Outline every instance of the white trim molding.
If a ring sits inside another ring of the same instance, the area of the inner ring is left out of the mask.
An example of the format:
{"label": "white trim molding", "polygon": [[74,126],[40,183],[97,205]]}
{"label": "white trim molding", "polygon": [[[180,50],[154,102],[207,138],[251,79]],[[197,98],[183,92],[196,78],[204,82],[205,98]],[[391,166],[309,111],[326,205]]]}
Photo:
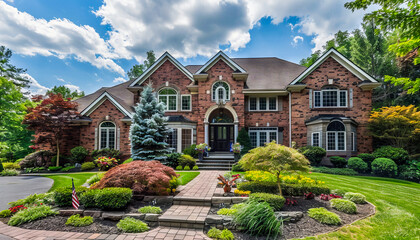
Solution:
{"label": "white trim molding", "polygon": [[[187,112],[193,111],[192,110],[192,98],[191,94],[181,94],[180,109],[180,111]],[[183,97],[189,97],[189,109],[183,109]]]}
{"label": "white trim molding", "polygon": [[105,91],[105,92],[101,94],[98,98],[82,111],[81,114],[82,115],[88,116],[102,104],[105,100],[109,100],[112,104],[124,114],[129,117],[132,118],[133,114],[126,109],[113,98],[109,93]]}

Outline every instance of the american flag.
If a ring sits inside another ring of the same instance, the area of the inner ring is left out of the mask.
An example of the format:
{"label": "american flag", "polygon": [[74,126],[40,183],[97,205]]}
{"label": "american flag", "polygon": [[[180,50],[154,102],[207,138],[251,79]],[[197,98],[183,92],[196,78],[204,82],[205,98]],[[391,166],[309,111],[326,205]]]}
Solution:
{"label": "american flag", "polygon": [[76,192],[73,179],[72,177],[72,206],[76,209],[80,208],[79,207],[79,202]]}

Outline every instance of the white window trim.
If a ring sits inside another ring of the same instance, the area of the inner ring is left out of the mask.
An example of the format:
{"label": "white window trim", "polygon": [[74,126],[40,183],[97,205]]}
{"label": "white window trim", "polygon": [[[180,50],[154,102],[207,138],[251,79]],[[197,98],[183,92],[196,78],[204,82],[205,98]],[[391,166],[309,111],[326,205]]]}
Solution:
{"label": "white window trim", "polygon": [[[326,150],[329,151],[338,151],[343,152],[341,151],[346,151],[346,143],[347,145],[346,136],[346,131],[327,131],[326,134]],[[329,149],[328,139],[329,141],[328,133],[334,133],[335,135],[335,149]],[[338,133],[344,133],[344,150],[338,150]]]}
{"label": "white window trim", "polygon": [[319,144],[318,147],[322,147],[322,137],[321,132],[313,132],[311,135],[311,146],[314,146],[314,134],[318,134],[318,140]]}
{"label": "white window trim", "polygon": [[[250,96],[248,100],[248,111],[253,112],[260,111],[269,112],[273,112],[278,111],[279,107],[278,104],[279,106],[278,96]],[[276,107],[274,110],[270,110],[269,107],[269,99],[271,98],[275,98],[276,100]],[[260,98],[266,98],[266,109],[264,110],[260,110]],[[250,105],[251,107],[250,102],[251,102],[250,99],[252,98],[256,98],[256,110],[251,110]]]}
{"label": "white window trim", "polygon": [[[166,109],[165,112],[177,112],[178,110],[178,91],[176,89],[168,87],[164,88],[163,88],[158,91],[158,101],[160,102],[160,96],[165,96],[167,99]],[[176,93],[175,98],[176,96],[176,105],[175,103],[176,109],[174,110],[169,110],[169,96],[175,96],[173,95],[163,94],[159,94],[160,90],[161,91],[166,89],[171,89],[175,91]]]}
{"label": "white window trim", "polygon": [[[101,137],[102,131],[100,130],[105,129],[107,130],[106,135],[106,147],[103,148],[109,148],[109,130],[113,129],[114,131],[114,148],[112,149],[117,149],[117,128],[115,123],[111,121],[103,121],[105,122],[101,122],[99,126],[98,143],[99,148],[97,149],[103,149],[101,145],[102,141],[101,142],[102,135]],[[101,127],[102,123],[103,124],[107,122],[111,122],[110,123],[114,124],[114,127]]]}
{"label": "white window trim", "polygon": [[[220,88],[223,88],[224,90],[224,95],[225,101],[230,101],[230,95],[231,87],[228,82],[222,81],[215,81],[211,86],[211,100],[214,102],[218,102],[219,99],[218,98],[217,90]],[[227,91],[224,87],[220,86],[215,89],[215,91],[213,91],[213,88],[215,84],[220,83],[218,82],[222,82],[227,84],[228,88],[228,90]]]}
{"label": "white window trim", "polygon": [[[313,107],[316,108],[347,108],[348,106],[348,90],[330,89],[322,89],[324,90],[313,91]],[[333,91],[337,92],[337,106],[323,106],[323,93],[328,91]],[[340,106],[340,94],[341,92],[345,92],[346,93],[345,96],[346,97],[345,104],[346,102],[345,106]],[[316,93],[320,93],[320,106],[317,106],[316,104],[315,97]]]}
{"label": "white window trim", "polygon": [[[278,128],[276,127],[258,127],[256,128],[250,128],[248,132],[249,135],[252,132],[256,132],[257,134],[256,133],[257,141],[256,139],[257,144],[258,145],[254,147],[260,147],[260,132],[266,132],[266,142],[264,143],[269,143],[270,136],[270,132],[275,132],[276,134],[276,140],[275,138],[276,143],[278,143],[278,139],[279,135],[278,132]],[[264,128],[268,129],[266,130],[264,130]]]}
{"label": "white window trim", "polygon": [[352,146],[353,146],[352,151],[357,151],[356,142],[356,134],[355,132],[351,132],[351,136]]}
{"label": "white window trim", "polygon": [[[181,111],[187,112],[188,111],[192,111],[192,98],[191,94],[181,94],[181,99],[180,103],[181,103],[180,107]],[[190,100],[189,109],[185,110],[184,108],[183,110],[183,97],[189,97]]]}

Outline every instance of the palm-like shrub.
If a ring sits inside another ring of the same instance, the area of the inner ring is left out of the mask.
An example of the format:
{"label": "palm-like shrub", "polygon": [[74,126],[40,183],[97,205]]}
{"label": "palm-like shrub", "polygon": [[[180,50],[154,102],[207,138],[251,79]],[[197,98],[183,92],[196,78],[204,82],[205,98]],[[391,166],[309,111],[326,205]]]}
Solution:
{"label": "palm-like shrub", "polygon": [[133,161],[133,162],[117,166],[109,170],[99,182],[91,188],[100,189],[110,187],[118,187],[131,188],[134,193],[156,195],[168,195],[168,189],[170,189],[170,181],[173,177],[177,177],[175,171],[171,168],[162,164],[158,161]]}

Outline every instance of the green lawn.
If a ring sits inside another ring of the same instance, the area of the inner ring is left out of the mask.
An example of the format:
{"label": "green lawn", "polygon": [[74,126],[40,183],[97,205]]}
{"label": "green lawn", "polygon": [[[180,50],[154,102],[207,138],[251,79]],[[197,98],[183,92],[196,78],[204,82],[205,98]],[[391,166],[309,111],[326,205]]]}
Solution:
{"label": "green lawn", "polygon": [[75,186],[79,186],[85,183],[88,178],[97,173],[88,172],[84,172],[82,173],[72,173],[60,174],[42,175],[43,177],[47,177],[53,179],[54,181],[53,185],[50,189],[49,192],[53,191],[58,188],[63,187],[71,187],[72,185],[71,179],[73,178]]}
{"label": "green lawn", "polygon": [[179,180],[181,185],[185,185],[201,173],[199,172],[175,172],[180,175]]}

